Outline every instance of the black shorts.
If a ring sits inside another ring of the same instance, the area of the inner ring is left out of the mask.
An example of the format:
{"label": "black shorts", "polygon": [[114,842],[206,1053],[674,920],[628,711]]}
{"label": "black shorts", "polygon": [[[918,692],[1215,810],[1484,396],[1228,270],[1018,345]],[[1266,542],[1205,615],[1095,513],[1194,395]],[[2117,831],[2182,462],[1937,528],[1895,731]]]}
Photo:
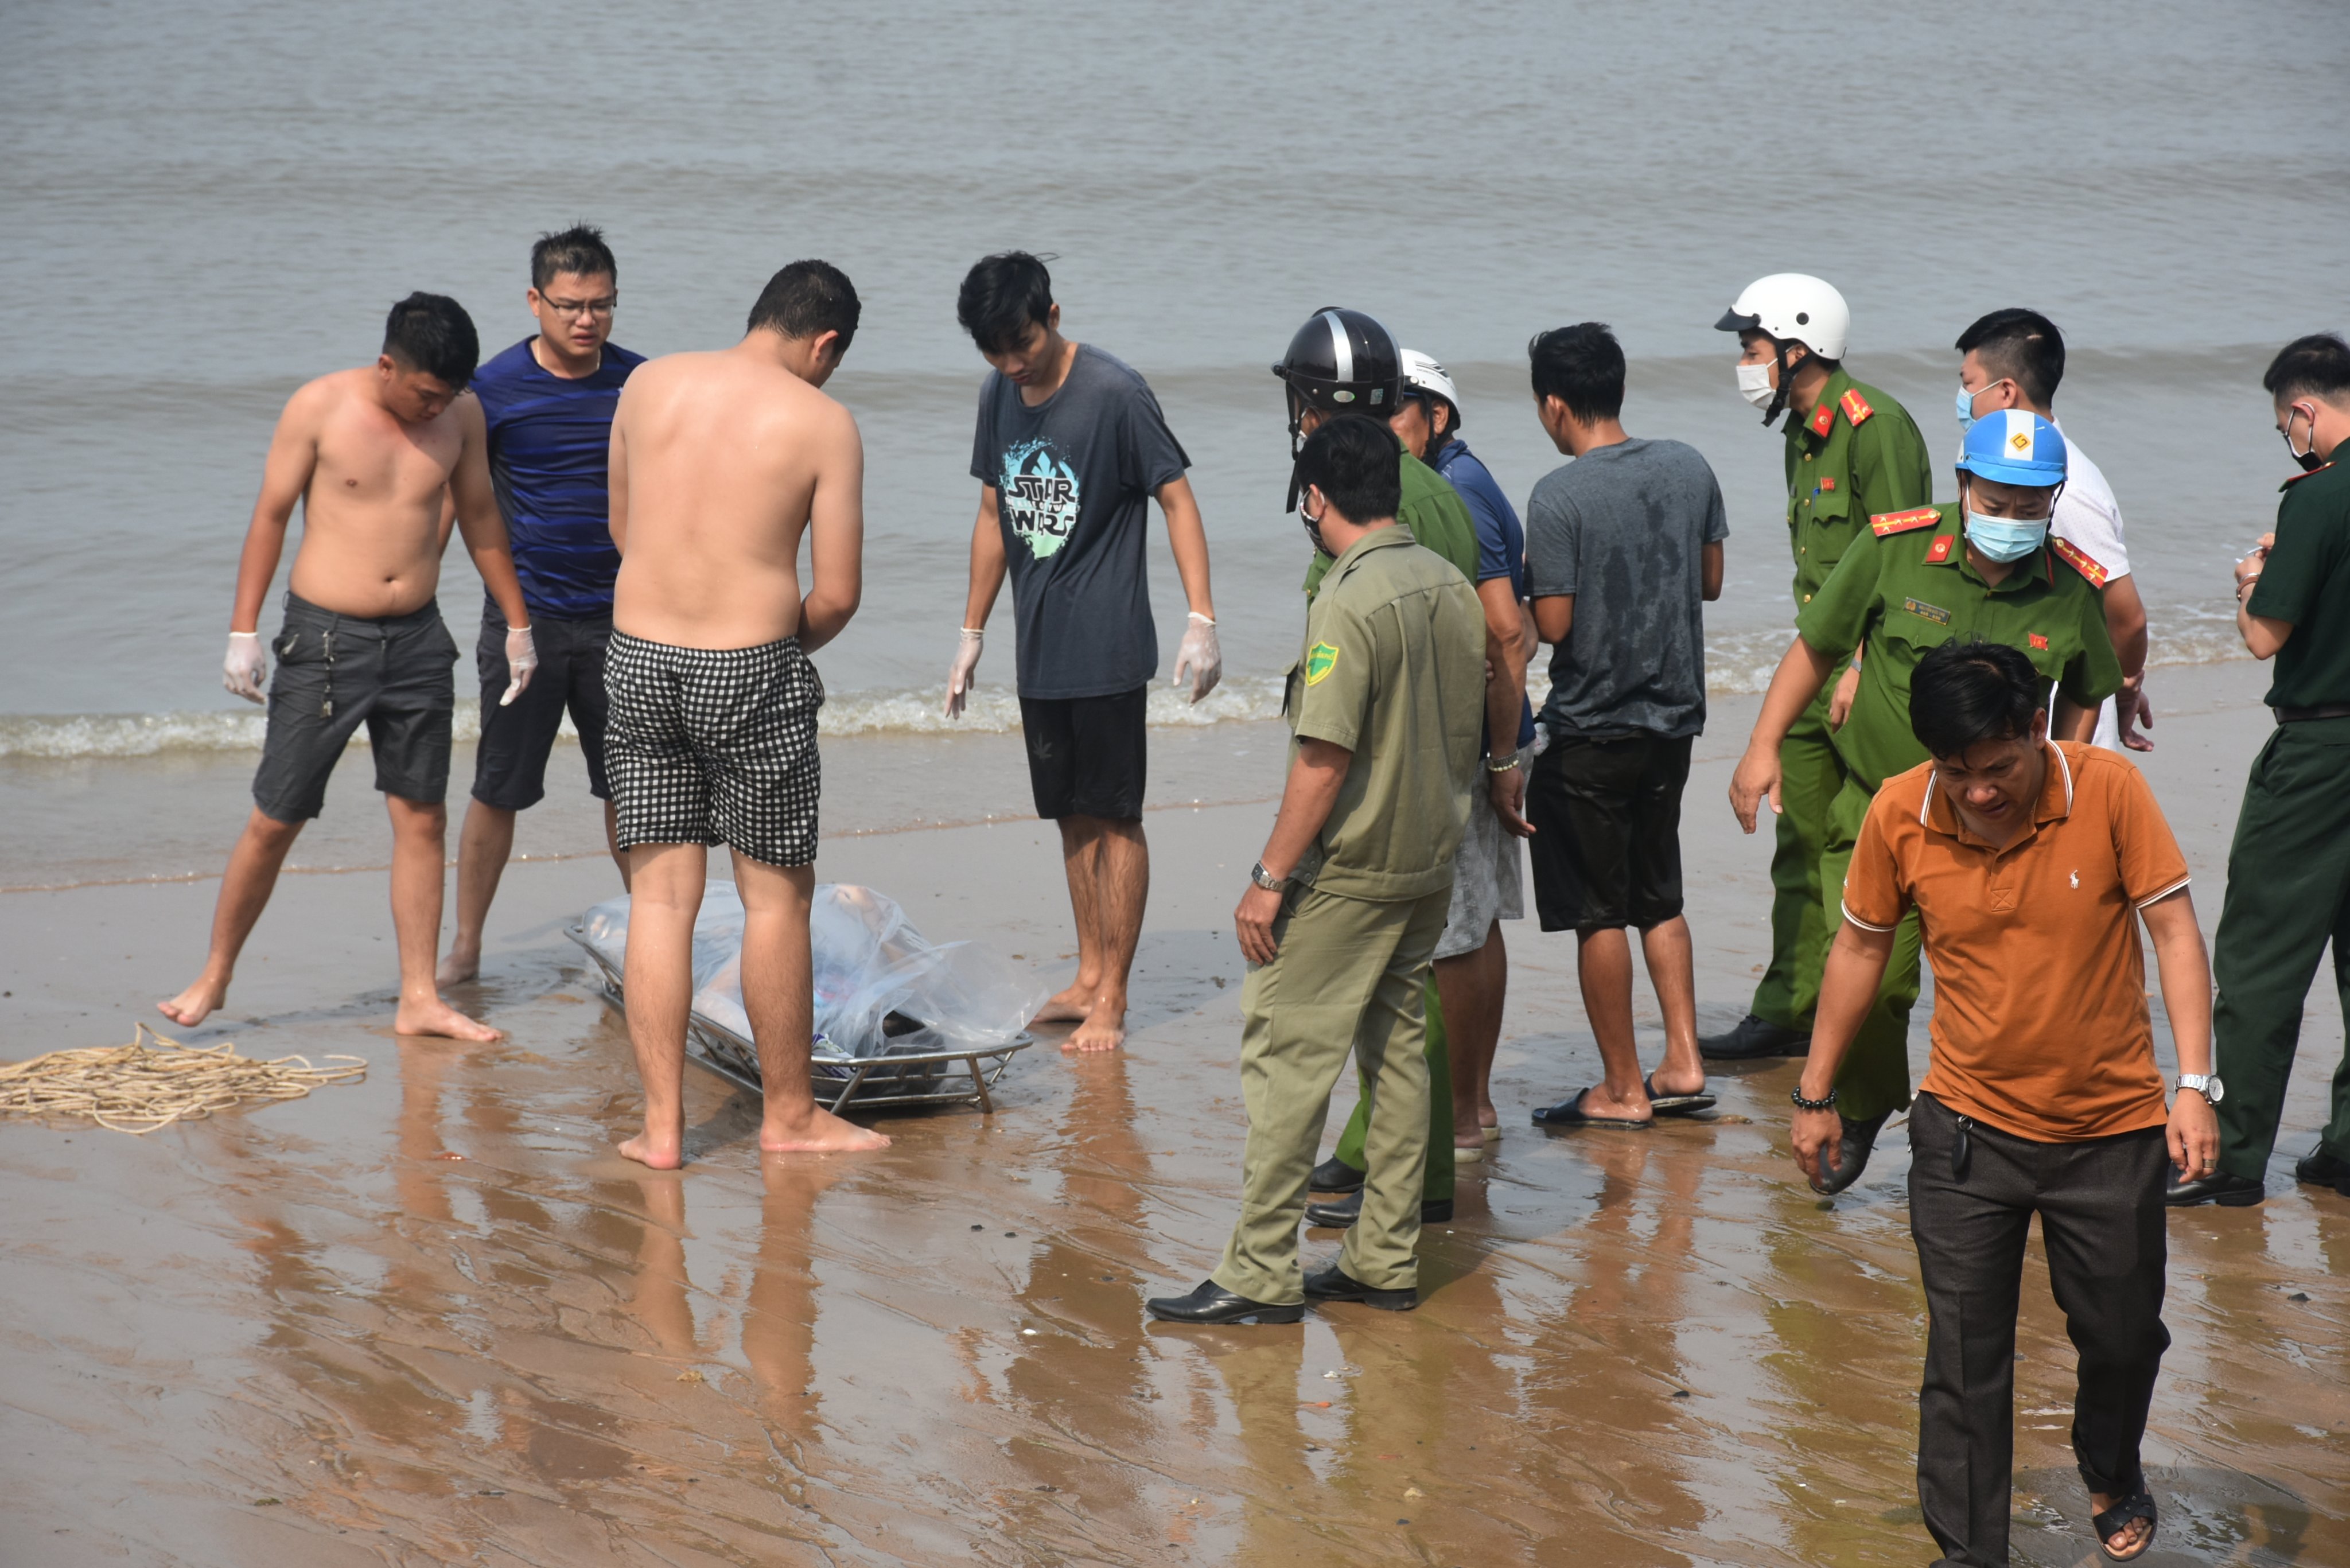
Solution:
{"label": "black shorts", "polygon": [[1643,734],[1617,739],[1555,738],[1532,767],[1525,815],[1537,830],[1529,848],[1541,929],[1583,933],[1630,926],[1646,930],[1683,912],[1683,888],[1679,831],[1681,796],[1690,769],[1693,739]]}
{"label": "black shorts", "polygon": [[609,799],[603,755],[608,710],[603,673],[611,628],[610,619],[570,620],[534,616],[531,624],[539,664],[530,684],[506,707],[498,702],[511,680],[504,646],[509,625],[494,602],[486,602],[475,659],[482,687],[481,726],[472,796],[487,805],[512,811],[526,810],[544,798],[546,764],[567,709],[578,733],[592,796]]}
{"label": "black shorts", "polygon": [[1019,699],[1036,812],[1048,820],[1083,815],[1116,820],[1140,819],[1147,776],[1146,711],[1148,685],[1123,693],[1072,699]]}
{"label": "black shorts", "polygon": [[609,710],[604,753],[617,804],[617,846],[624,851],[639,844],[723,844],[754,859],[785,868],[811,865],[816,857],[821,779],[816,718],[825,696],[820,679],[795,637],[748,649],[712,650],[659,644],[613,632],[605,666]]}
{"label": "black shorts", "polygon": [[271,645],[277,660],[269,692],[264,753],[252,788],[261,813],[283,824],[306,821],[319,815],[328,779],[359,726],[367,726],[379,792],[428,805],[444,803],[449,772],[457,648],[433,600],[403,616],[365,619],[339,615],[287,592],[281,636]]}

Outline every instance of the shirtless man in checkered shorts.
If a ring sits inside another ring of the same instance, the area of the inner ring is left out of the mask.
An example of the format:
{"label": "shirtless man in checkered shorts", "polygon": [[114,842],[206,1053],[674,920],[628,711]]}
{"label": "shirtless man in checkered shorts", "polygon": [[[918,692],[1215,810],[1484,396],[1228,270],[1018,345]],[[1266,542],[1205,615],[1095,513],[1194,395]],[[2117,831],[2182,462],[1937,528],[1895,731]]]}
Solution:
{"label": "shirtless man in checkered shorts", "polygon": [[[621,554],[608,669],[607,772],[616,802],[618,846],[630,860],[632,899],[624,975],[628,1020],[645,1098],[643,1131],[619,1152],[657,1169],[683,1163],[682,1052],[692,986],[691,934],[705,883],[707,846],[728,845],[745,914],[741,979],[764,1078],[763,1150],[877,1149],[890,1141],[817,1107],[808,1081],[812,1027],[809,925],[819,790],[816,720],[823,687],[807,656],[837,635],[857,609],[861,593],[862,447],[854,418],[820,390],[854,337],[860,306],[848,278],[825,262],[801,260],[775,274],[752,311],[745,337],[729,350],[670,355],[643,364],[629,379],[614,413],[609,463],[611,534]],[[811,582],[803,597],[796,564],[803,534],[811,537]]]}

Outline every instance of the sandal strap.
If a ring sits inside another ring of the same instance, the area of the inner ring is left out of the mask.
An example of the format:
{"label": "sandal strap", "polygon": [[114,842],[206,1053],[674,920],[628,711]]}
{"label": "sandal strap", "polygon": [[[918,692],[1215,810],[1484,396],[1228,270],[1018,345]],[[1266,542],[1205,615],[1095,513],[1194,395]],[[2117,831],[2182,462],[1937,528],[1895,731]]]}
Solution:
{"label": "sandal strap", "polygon": [[2111,1509],[2094,1514],[2092,1521],[2093,1531],[2101,1544],[2131,1521],[2141,1518],[2158,1523],[2158,1513],[2155,1501],[2149,1491],[2140,1490],[2125,1499]]}

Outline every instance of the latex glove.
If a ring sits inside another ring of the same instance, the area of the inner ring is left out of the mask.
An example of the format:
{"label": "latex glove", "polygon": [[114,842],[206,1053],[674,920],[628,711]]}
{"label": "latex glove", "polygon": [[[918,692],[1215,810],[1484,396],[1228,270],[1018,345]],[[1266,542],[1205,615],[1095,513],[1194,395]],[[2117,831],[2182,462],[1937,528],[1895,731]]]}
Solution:
{"label": "latex glove", "polygon": [[531,627],[512,628],[505,633],[504,652],[510,673],[510,684],[500,699],[500,707],[510,705],[528,685],[538,664],[534,634]]}
{"label": "latex glove", "polygon": [[964,710],[968,694],[975,685],[975,670],[983,649],[983,628],[963,628],[961,631],[961,639],[950,670],[945,713],[949,718],[960,718]]}
{"label": "latex glove", "polygon": [[259,632],[238,632],[231,631],[224,667],[224,685],[228,691],[255,703],[265,702],[265,682],[268,672]]}
{"label": "latex glove", "polygon": [[1195,611],[1190,613],[1187,626],[1176,657],[1171,685],[1180,688],[1185,684],[1188,670],[1191,687],[1191,701],[1196,704],[1215,689],[1221,679],[1222,662],[1214,620]]}

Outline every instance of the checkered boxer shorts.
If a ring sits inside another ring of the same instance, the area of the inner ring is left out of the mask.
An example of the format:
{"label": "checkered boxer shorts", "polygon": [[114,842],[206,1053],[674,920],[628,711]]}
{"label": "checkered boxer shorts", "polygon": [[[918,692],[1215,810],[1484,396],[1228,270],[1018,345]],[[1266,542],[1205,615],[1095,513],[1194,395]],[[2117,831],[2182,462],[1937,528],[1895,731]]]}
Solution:
{"label": "checkered boxer shorts", "polygon": [[608,708],[604,762],[618,815],[618,843],[623,851],[637,844],[725,844],[742,854],[781,867],[810,865],[816,857],[820,776],[816,717],[825,697],[820,678],[795,638],[742,649],[701,649],[652,643],[615,630],[611,637],[605,674]]}

